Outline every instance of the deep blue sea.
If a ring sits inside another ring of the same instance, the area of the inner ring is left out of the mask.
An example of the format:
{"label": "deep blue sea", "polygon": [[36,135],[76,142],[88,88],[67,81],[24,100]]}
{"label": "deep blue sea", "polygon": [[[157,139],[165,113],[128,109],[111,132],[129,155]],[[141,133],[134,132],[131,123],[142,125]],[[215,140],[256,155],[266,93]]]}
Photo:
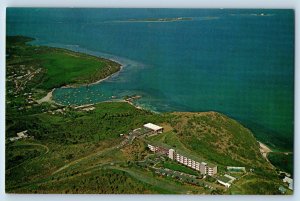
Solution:
{"label": "deep blue sea", "polygon": [[[7,13],[7,35],[23,35],[37,38],[32,44],[55,46],[96,55],[113,59],[123,64],[123,68],[120,72],[103,82],[89,87],[56,89],[54,93],[54,99],[58,102],[66,104],[82,104],[110,100],[113,95],[120,99],[126,95],[138,94],[143,96],[135,103],[141,106],[158,112],[173,111],[218,111],[236,119],[251,130],[258,139],[276,148],[292,150],[293,146],[294,96],[294,14],[293,10],[185,9],[68,9],[8,8]],[[133,22],[128,19],[165,18],[169,17],[189,17],[193,20],[172,22]]]}

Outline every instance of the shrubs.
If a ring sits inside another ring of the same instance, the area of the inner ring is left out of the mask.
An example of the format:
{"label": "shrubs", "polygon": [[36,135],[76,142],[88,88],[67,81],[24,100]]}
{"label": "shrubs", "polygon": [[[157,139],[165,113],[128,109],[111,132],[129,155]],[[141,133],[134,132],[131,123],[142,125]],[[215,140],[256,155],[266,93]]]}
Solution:
{"label": "shrubs", "polygon": [[96,106],[96,110],[90,113],[85,113],[84,116],[81,112],[72,110],[68,111],[65,115],[54,115],[47,113],[38,114],[31,116],[13,119],[12,121],[15,122],[14,126],[9,127],[8,132],[12,135],[20,130],[27,130],[37,139],[48,143],[50,142],[62,144],[75,144],[89,142],[97,142],[106,139],[118,138],[120,133],[127,133],[136,128],[141,126],[146,122],[156,122],[164,120],[164,119],[161,115],[149,113],[148,111],[139,110],[126,103],[101,103]]}
{"label": "shrubs", "polygon": [[179,115],[182,119],[176,126],[180,140],[186,147],[200,154],[209,161],[214,162],[220,165],[245,166],[249,165],[253,166],[254,165],[259,166],[266,165],[266,161],[264,160],[259,152],[259,148],[257,143],[251,132],[235,121],[221,114],[214,112],[208,112],[206,113],[190,113],[189,115],[185,114],[185,116]]}
{"label": "shrubs", "polygon": [[156,191],[146,184],[136,180],[123,171],[106,169],[106,170],[97,171],[92,174],[84,175],[76,175],[66,180],[58,180],[54,184],[48,183],[40,187],[44,192],[61,193],[96,193],[103,194],[138,193],[144,193],[146,192],[151,193],[155,193]]}
{"label": "shrubs", "polygon": [[289,173],[293,175],[293,154],[278,153],[274,152],[273,154],[272,152],[268,154],[268,158],[272,164],[280,169]]}

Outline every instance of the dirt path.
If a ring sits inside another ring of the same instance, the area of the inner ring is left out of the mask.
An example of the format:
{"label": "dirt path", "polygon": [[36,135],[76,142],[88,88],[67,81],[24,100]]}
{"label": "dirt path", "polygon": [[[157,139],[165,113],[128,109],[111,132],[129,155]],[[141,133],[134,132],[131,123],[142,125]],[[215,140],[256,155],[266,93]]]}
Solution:
{"label": "dirt path", "polygon": [[168,191],[171,191],[172,193],[185,194],[189,193],[189,191],[194,190],[194,189],[180,185],[175,184],[167,180],[164,180],[152,177],[152,176],[145,174],[145,172],[118,167],[109,167],[107,168],[119,170],[127,173],[136,179],[140,181],[148,184],[152,186],[155,186]]}
{"label": "dirt path", "polygon": [[84,162],[82,161],[90,159],[94,157],[100,156],[106,153],[115,150],[113,149],[117,149],[119,148],[119,144],[117,145],[116,145],[112,147],[105,149],[99,152],[93,153],[83,157],[70,162],[70,163],[67,164],[63,166],[51,174],[53,175],[57,174],[62,171],[70,167],[78,164],[79,163]]}
{"label": "dirt path", "polygon": [[49,148],[45,145],[36,143],[25,143],[27,144],[22,144],[12,145],[13,147],[16,146],[38,146],[42,147],[47,151],[43,154],[47,154],[49,152]]}
{"label": "dirt path", "polygon": [[[109,152],[112,151],[118,147],[118,145],[115,146],[110,148],[105,149],[102,151],[94,153],[88,155],[73,161],[72,161],[69,163],[60,168],[51,174],[49,177],[32,182],[10,187],[7,189],[23,188],[32,185],[36,185],[48,183],[54,181],[51,181],[51,176],[52,176],[61,172],[73,166],[83,162],[83,161],[91,159],[94,157],[100,156]],[[92,169],[91,171],[87,171],[81,172],[81,174],[85,174],[93,171]],[[106,163],[105,163],[103,164],[102,164],[99,166],[106,165]],[[72,177],[75,177],[79,175],[76,175]]]}
{"label": "dirt path", "polygon": [[11,169],[6,170],[7,172],[11,171],[11,170],[16,168],[32,160],[38,158],[36,157],[40,157],[48,153],[49,152],[49,148],[46,145],[34,143],[29,143],[27,144],[23,144],[13,145],[13,147],[20,146],[39,146],[45,149],[46,151],[47,152],[43,153],[40,155],[30,159],[26,160],[23,162],[15,166],[10,168]]}

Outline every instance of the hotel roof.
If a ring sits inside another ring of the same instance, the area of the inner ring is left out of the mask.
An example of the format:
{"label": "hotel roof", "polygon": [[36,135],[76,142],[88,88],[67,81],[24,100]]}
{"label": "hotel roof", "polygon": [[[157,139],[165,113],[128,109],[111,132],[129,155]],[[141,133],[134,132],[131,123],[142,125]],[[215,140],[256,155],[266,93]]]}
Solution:
{"label": "hotel roof", "polygon": [[143,126],[145,127],[155,131],[162,129],[163,128],[159,126],[151,123],[148,123]]}

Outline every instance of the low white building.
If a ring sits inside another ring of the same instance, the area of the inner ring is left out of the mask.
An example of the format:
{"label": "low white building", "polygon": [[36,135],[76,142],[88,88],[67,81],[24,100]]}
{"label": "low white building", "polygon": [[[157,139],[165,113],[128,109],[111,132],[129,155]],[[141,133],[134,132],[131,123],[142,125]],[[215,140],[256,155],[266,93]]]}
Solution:
{"label": "low white building", "polygon": [[152,151],[156,153],[164,154],[165,155],[169,156],[170,154],[170,150],[163,147],[157,146],[152,145],[148,144],[148,148]]}
{"label": "low white building", "polygon": [[13,142],[14,141],[21,139],[21,137],[12,137],[8,139]]}
{"label": "low white building", "polygon": [[224,174],[226,175],[217,178],[217,182],[223,185],[228,188],[229,188],[234,180],[236,180],[236,178],[231,176],[227,174]]}
{"label": "low white building", "polygon": [[244,167],[239,167],[231,166],[227,166],[227,170],[233,172],[246,172],[246,168]]}
{"label": "low white building", "polygon": [[148,147],[151,151],[156,152],[157,151],[157,147],[152,145],[148,144]]}
{"label": "low white building", "polygon": [[148,123],[144,125],[144,128],[146,128],[150,130],[154,133],[162,133],[163,131],[163,127],[161,127],[157,125],[150,123]]}
{"label": "low white building", "polygon": [[20,138],[24,138],[28,137],[27,132],[27,130],[19,132],[18,131],[17,136]]}
{"label": "low white building", "polygon": [[227,174],[223,175],[231,180],[228,182],[232,183],[235,179],[236,181],[236,178],[230,175]]}
{"label": "low white building", "polygon": [[289,185],[289,189],[292,190],[293,190],[293,179],[289,177],[285,177],[283,180],[283,182],[290,184]]}
{"label": "low white building", "polygon": [[14,141],[16,141],[20,139],[29,137],[27,133],[27,130],[23,131],[17,133],[17,137],[12,137],[8,139],[13,142]]}
{"label": "low white building", "polygon": [[232,185],[231,184],[222,180],[218,179],[217,182],[223,185],[228,188]]}

